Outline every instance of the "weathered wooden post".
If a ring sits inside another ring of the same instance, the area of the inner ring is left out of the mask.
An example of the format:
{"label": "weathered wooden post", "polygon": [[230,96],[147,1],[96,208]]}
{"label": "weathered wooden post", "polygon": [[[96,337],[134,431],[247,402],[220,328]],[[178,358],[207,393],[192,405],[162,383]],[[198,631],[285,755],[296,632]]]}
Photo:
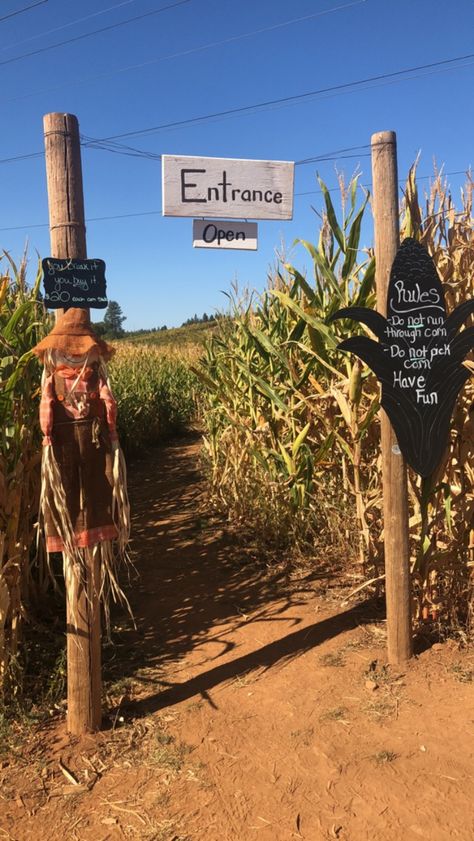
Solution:
{"label": "weathered wooden post", "polygon": [[[407,474],[406,464],[387,414],[382,410],[381,425],[382,471],[384,507],[385,585],[386,589],[388,657],[390,663],[399,664],[409,659],[413,653],[411,607]],[[391,268],[399,245],[399,215],[396,135],[392,130],[374,134],[371,139],[372,151],[373,210],[374,214],[377,310],[386,316],[387,294]]]}
{"label": "weathered wooden post", "polygon": [[[71,604],[71,595],[67,601],[67,689],[68,701],[67,724],[69,733],[78,735],[99,729],[101,722],[101,634],[99,592],[99,559],[91,551],[88,555],[87,581],[85,587],[72,588],[75,603]],[[78,120],[73,114],[51,113],[44,116],[44,131],[50,227],[51,255],[58,258],[82,259],[87,257],[81,159]],[[57,310],[59,316],[64,310]]]}

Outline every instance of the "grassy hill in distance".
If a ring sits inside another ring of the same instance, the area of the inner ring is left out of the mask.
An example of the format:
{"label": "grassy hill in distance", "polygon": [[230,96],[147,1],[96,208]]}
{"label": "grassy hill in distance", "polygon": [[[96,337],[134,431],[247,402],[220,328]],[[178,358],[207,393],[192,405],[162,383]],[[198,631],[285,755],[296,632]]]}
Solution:
{"label": "grassy hill in distance", "polygon": [[216,321],[209,321],[185,325],[181,327],[155,331],[134,333],[128,333],[118,341],[132,342],[135,344],[151,344],[164,347],[202,344],[211,336],[216,327]]}

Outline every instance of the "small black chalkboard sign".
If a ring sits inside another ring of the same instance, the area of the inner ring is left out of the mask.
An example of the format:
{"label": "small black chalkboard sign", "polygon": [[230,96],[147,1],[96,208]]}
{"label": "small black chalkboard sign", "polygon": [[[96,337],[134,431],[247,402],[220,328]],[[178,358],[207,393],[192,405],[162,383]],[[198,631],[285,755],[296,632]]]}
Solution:
{"label": "small black chalkboard sign", "polygon": [[44,290],[45,290],[44,302],[47,308],[107,308],[105,270],[105,261],[98,259],[61,259],[49,257],[42,260]]}
{"label": "small black chalkboard sign", "polygon": [[457,396],[470,374],[463,361],[468,352],[474,348],[474,326],[457,332],[470,314],[474,313],[474,299],[463,302],[447,317],[443,288],[432,259],[424,247],[412,238],[406,238],[399,249],[392,266],[387,299],[387,319],[375,311],[360,307],[345,308],[336,312],[333,318],[350,318],[368,326],[380,341],[376,342],[365,336],[354,336],[342,342],[339,349],[353,352],[371,367],[382,385],[381,403],[388,415],[395,431],[400,449],[407,461],[423,477],[429,477],[440,463],[448,441],[450,420]]}

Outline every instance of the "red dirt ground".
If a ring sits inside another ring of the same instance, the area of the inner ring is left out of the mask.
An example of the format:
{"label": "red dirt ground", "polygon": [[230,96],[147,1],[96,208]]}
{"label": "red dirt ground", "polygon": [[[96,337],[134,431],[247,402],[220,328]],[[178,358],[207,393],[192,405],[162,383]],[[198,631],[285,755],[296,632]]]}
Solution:
{"label": "red dirt ground", "polygon": [[106,648],[106,668],[116,682],[108,690],[110,708],[104,732],[78,741],[67,736],[63,717],[56,717],[30,740],[20,760],[0,763],[0,839],[47,841],[282,841],[302,840],[382,841],[471,841],[474,837],[473,777],[474,729],[474,655],[450,642],[424,650],[401,671],[385,666],[384,622],[376,603],[340,606],[344,595],[316,569],[291,574],[260,568],[203,512],[196,441],[171,444],[134,467],[130,481],[134,513],[134,553],[140,576],[129,588],[138,631],[122,618],[114,650]]}

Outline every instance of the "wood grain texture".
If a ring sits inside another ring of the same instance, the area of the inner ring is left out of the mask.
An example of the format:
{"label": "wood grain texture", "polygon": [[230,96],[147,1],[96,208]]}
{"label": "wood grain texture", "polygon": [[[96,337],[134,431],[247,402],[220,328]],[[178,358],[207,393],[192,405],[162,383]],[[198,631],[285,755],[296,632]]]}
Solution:
{"label": "wood grain texture", "polygon": [[[397,440],[387,415],[382,411],[381,422],[382,469],[384,501],[384,533],[388,646],[388,658],[390,663],[399,664],[409,659],[413,655],[409,553],[407,472],[405,461],[399,450]],[[399,217],[396,136],[394,131],[375,133],[372,137],[372,169],[375,240],[377,308],[386,317],[387,295],[391,269],[399,244]]]}
{"label": "wood grain texture", "polygon": [[[93,563],[89,554],[84,586],[77,588],[73,587],[73,602],[68,604],[67,617],[67,685],[68,702],[67,725],[69,733],[79,735],[99,729],[101,722],[101,644],[100,613],[97,558]],[[83,259],[87,257],[81,158],[78,120],[73,114],[51,113],[44,116],[44,131],[51,245],[51,256],[63,259]],[[64,310],[57,309],[56,318],[60,317]]]}
{"label": "wood grain texture", "polygon": [[51,249],[51,256],[61,258],[83,258],[87,257],[82,172],[78,120],[73,114],[51,113],[44,116],[44,129]]}
{"label": "wood grain texture", "polygon": [[293,214],[294,163],[289,162],[162,155],[162,166],[163,216],[244,219],[291,219]]}

